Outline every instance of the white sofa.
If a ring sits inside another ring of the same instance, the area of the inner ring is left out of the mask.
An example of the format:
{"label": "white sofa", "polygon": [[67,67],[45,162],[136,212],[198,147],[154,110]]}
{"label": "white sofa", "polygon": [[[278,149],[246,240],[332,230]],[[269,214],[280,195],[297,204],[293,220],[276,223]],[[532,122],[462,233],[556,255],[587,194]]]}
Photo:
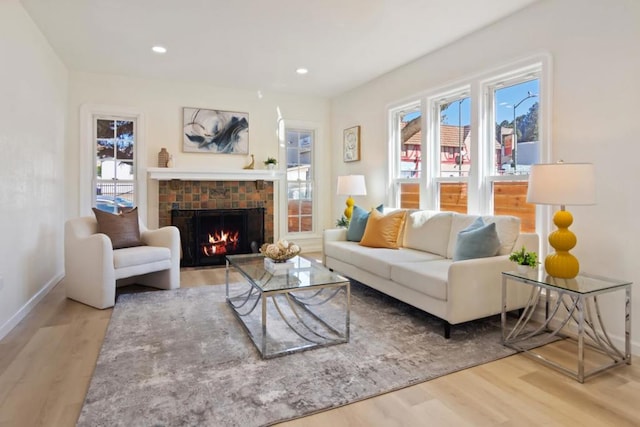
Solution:
{"label": "white sofa", "polygon": [[[458,232],[472,223],[479,216],[423,210],[419,211],[408,211],[403,231],[399,240],[400,249],[373,248],[362,246],[357,242],[346,241],[347,229],[328,229],[323,232],[323,260],[326,267],[440,318],[444,320],[444,336],[449,339],[451,325],[473,320],[501,313],[501,272],[515,269],[513,264],[508,258],[510,253],[524,245],[529,251],[538,251],[539,237],[534,233],[520,233],[520,220],[512,216],[482,216],[485,223],[495,222],[497,234],[501,244],[498,254],[490,257],[453,261]],[[528,298],[527,287],[513,286],[508,289],[507,311],[523,308]]]}
{"label": "white sofa", "polygon": [[65,276],[64,281],[67,297],[91,306],[102,309],[114,306],[117,286],[122,286],[134,283],[162,289],[174,289],[180,287],[180,236],[177,227],[170,226],[150,231],[140,222],[140,240],[146,245],[117,249],[113,249],[111,241],[107,235],[98,232],[98,223],[94,216],[69,219],[65,224]]}

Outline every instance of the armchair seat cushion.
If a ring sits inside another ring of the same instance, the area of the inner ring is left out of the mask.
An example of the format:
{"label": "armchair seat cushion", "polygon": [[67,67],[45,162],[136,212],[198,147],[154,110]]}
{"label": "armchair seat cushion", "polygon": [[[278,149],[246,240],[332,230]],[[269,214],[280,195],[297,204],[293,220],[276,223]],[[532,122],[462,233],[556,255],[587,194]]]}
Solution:
{"label": "armchair seat cushion", "polygon": [[133,247],[118,249],[113,251],[114,266],[116,270],[138,265],[164,261],[171,261],[171,253],[169,249],[165,247],[141,246]]}

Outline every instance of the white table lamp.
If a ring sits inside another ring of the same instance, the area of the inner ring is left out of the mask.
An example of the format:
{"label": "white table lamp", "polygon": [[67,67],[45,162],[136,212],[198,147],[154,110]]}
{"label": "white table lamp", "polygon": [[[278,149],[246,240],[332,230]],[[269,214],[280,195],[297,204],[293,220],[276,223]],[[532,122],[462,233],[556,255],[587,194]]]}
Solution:
{"label": "white table lamp", "polygon": [[346,201],[347,206],[344,211],[344,215],[349,221],[351,218],[355,201],[351,196],[359,196],[367,194],[366,190],[365,177],[362,175],[348,175],[346,176],[338,176],[337,187],[337,195],[347,195],[348,197]]}
{"label": "white table lamp", "polygon": [[579,271],[579,263],[576,257],[568,252],[577,244],[577,237],[567,228],[573,223],[573,216],[565,209],[565,205],[592,205],[596,203],[595,192],[595,170],[593,164],[581,163],[567,163],[559,162],[554,164],[538,164],[532,165],[529,176],[527,202],[536,204],[559,205],[561,209],[555,213],[553,219],[554,223],[558,229],[552,232],[548,237],[549,244],[557,251],[547,256],[545,260],[545,270],[551,276],[561,278],[575,278]]}

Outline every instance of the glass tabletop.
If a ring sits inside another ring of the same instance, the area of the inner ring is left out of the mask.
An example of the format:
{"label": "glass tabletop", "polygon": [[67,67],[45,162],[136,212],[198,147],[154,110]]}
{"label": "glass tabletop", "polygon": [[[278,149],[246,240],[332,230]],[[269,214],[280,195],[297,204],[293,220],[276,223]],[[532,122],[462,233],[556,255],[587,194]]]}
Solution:
{"label": "glass tabletop", "polygon": [[503,275],[512,277],[525,282],[550,288],[554,288],[579,294],[589,294],[612,290],[621,287],[629,286],[633,282],[614,279],[582,273],[576,277],[571,279],[566,279],[554,277],[546,274],[545,268],[541,266],[526,273],[522,273],[514,271],[503,272]]}
{"label": "glass tabletop", "polygon": [[335,284],[348,282],[347,278],[329,270],[320,263],[298,256],[291,259],[288,264],[289,268],[278,274],[273,274],[266,269],[264,263],[265,257],[261,254],[248,254],[246,255],[230,255],[226,256],[227,261],[256,286],[263,291],[269,291],[301,288]]}

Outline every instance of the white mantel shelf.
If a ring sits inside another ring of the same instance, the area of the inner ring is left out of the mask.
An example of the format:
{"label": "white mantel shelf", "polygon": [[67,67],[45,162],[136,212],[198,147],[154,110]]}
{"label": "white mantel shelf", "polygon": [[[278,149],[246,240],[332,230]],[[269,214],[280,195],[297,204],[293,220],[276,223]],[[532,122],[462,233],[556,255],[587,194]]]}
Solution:
{"label": "white mantel shelf", "polygon": [[274,170],[202,170],[169,168],[156,168],[147,168],[148,175],[150,179],[162,181],[172,180],[195,181],[255,181],[259,180],[268,181],[277,181],[285,177],[284,171]]}

